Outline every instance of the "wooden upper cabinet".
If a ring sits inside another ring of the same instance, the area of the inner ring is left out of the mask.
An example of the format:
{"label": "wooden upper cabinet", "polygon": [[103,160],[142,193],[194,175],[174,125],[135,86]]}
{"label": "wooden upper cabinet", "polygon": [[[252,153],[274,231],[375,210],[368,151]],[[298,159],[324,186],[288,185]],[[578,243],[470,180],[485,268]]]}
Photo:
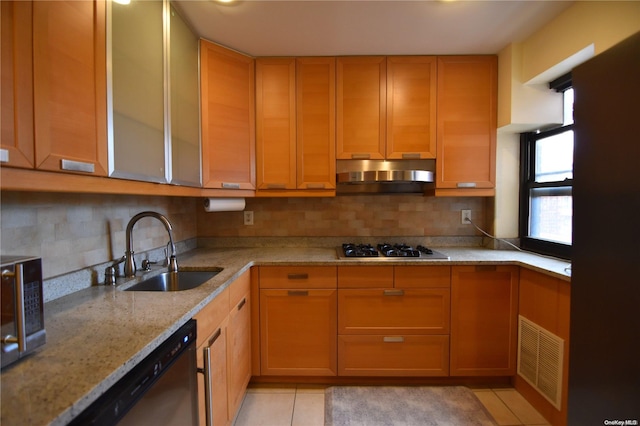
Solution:
{"label": "wooden upper cabinet", "polygon": [[336,110],[337,114],[336,159],[385,159],[386,113],[386,75],[387,71],[386,62],[386,57],[376,56],[374,57],[348,57],[338,58],[336,66],[337,101]]}
{"label": "wooden upper cabinet", "polygon": [[436,57],[424,56],[407,57],[387,57],[387,116],[386,159],[427,159],[436,157],[436,102],[437,64]]}
{"label": "wooden upper cabinet", "polygon": [[[279,191],[284,195],[293,195],[300,194],[288,190],[302,190],[335,189],[335,58],[258,58],[256,62],[257,166],[259,190],[272,190],[271,194]],[[306,191],[303,195],[311,194]]]}
{"label": "wooden upper cabinet", "polygon": [[296,94],[295,81],[296,63],[295,58],[257,58],[256,63],[256,131],[257,189],[296,189]]}
{"label": "wooden upper cabinet", "polygon": [[35,167],[43,170],[84,172],[99,175],[107,175],[106,82],[106,59],[105,20],[106,6],[104,1],[39,1],[33,2],[33,91],[35,134]]}
{"label": "wooden upper cabinet", "polygon": [[497,56],[446,56],[438,58],[437,95],[437,150],[436,195],[493,195],[495,186],[496,162],[497,102]]}
{"label": "wooden upper cabinet", "polygon": [[255,72],[254,59],[201,39],[201,93],[202,159],[203,163],[202,182],[205,188],[255,189]]}
{"label": "wooden upper cabinet", "polygon": [[32,50],[32,3],[23,1],[1,1],[0,5],[1,9],[1,76],[1,124],[0,164],[7,166],[30,168],[34,168],[33,102],[32,72],[33,68]]}
{"label": "wooden upper cabinet", "polygon": [[296,62],[297,112],[297,188],[302,189],[336,189],[335,152],[335,58],[298,58]]}

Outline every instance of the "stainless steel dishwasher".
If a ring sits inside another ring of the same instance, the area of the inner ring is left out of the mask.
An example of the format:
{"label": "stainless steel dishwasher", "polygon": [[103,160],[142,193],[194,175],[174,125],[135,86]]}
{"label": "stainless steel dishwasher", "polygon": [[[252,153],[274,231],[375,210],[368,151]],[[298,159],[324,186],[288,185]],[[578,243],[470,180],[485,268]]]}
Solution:
{"label": "stainless steel dishwasher", "polygon": [[146,425],[154,426],[165,425],[186,426],[199,424],[198,409],[196,353],[196,320],[190,320],[178,330],[70,423],[70,425],[115,425],[124,426],[133,425],[137,426]]}

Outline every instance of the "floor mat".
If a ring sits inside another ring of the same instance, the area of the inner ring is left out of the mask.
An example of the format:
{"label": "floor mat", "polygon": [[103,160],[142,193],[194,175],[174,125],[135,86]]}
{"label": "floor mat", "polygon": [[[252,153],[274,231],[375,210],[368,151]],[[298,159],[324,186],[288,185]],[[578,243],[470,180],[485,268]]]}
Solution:
{"label": "floor mat", "polygon": [[494,426],[497,425],[470,388],[460,386],[422,387],[376,386],[340,386],[327,388],[325,392],[325,425],[330,426],[471,426]]}

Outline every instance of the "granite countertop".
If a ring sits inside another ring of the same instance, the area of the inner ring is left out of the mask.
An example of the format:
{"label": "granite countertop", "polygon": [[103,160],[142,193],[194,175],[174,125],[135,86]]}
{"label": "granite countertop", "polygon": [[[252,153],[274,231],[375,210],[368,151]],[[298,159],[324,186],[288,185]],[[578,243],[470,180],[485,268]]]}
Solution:
{"label": "granite countertop", "polygon": [[[219,294],[225,287],[254,265],[299,264],[322,265],[372,264],[371,260],[338,260],[335,248],[200,248],[180,256],[180,268],[190,269],[224,268],[221,272],[200,287],[186,291],[166,293],[158,292],[124,292],[120,287],[90,287],[45,304],[45,325],[47,332],[47,343],[25,359],[3,370],[1,376],[1,412],[0,423],[4,425],[65,425],[92,402]],[[421,263],[458,265],[463,264],[512,264],[526,267],[569,282],[568,262],[515,251],[505,251],[471,248],[433,248],[450,256],[451,261],[441,260],[385,260],[384,264],[400,265]]]}

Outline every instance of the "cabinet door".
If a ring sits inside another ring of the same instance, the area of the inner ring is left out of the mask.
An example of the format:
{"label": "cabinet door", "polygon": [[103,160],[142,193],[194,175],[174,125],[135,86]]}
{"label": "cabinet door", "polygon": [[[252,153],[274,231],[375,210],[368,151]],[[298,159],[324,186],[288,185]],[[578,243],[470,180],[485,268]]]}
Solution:
{"label": "cabinet door", "polygon": [[208,346],[210,353],[208,362],[211,367],[209,379],[203,375],[198,374],[199,400],[199,422],[202,426],[206,425],[205,390],[205,380],[210,379],[211,398],[212,422],[215,425],[225,425],[229,423],[227,383],[227,320],[226,318],[211,335],[206,336],[204,345],[198,347],[197,358],[197,364],[199,368],[203,367],[205,360],[205,353],[204,349]]}
{"label": "cabinet door", "polygon": [[339,334],[370,334],[393,333],[404,335],[409,334],[449,334],[449,318],[450,296],[449,289],[438,288],[434,289],[391,289],[339,289],[338,294],[338,326]]}
{"label": "cabinet door", "polygon": [[423,56],[415,57],[387,57],[387,122],[386,159],[399,159],[436,158],[436,72],[437,66],[436,57]]}
{"label": "cabinet door", "polygon": [[336,188],[335,155],[335,58],[298,58],[297,63],[296,79],[297,91],[297,189],[332,189]]}
{"label": "cabinet door", "polygon": [[33,3],[33,40],[34,50],[33,63],[35,135],[36,147],[36,167],[43,170],[84,172],[96,175],[107,175],[106,90],[105,14],[106,8],[104,0],[89,1],[37,1]]}
{"label": "cabinet door", "polygon": [[451,286],[451,360],[450,364],[452,376],[511,376],[515,374],[516,365],[518,296],[518,266],[453,266]]}
{"label": "cabinet door", "polygon": [[493,56],[452,56],[438,58],[437,133],[437,156],[436,189],[460,189],[460,194],[471,189],[495,188],[497,113],[496,105],[497,99],[497,58]]}
{"label": "cabinet door", "polygon": [[262,375],[303,376],[333,376],[337,374],[337,323],[337,303],[336,290],[316,290],[310,289],[274,290],[260,290],[261,371]]}
{"label": "cabinet door", "polygon": [[1,121],[0,164],[7,166],[30,168],[34,167],[33,103],[32,68],[32,3],[24,1],[1,1],[0,5],[1,29],[1,99]]}
{"label": "cabinet door", "polygon": [[336,67],[337,81],[337,103],[336,107],[337,117],[337,147],[336,158],[341,159],[385,159],[386,113],[386,57],[375,57],[348,57],[338,58]]}
{"label": "cabinet door", "polygon": [[229,313],[227,358],[228,372],[228,402],[229,418],[233,419],[238,411],[251,376],[251,326],[250,275],[247,271],[230,286],[230,297],[231,309]]}
{"label": "cabinet door", "polygon": [[447,376],[449,371],[449,335],[412,335],[406,336],[395,334],[387,335],[340,335],[338,347],[339,376]]}
{"label": "cabinet door", "polygon": [[254,60],[249,57],[201,39],[200,51],[201,59],[201,111],[203,171],[203,186],[207,188],[255,189],[255,101]]}
{"label": "cabinet door", "polygon": [[295,87],[296,81],[295,74],[296,60],[292,58],[258,58],[256,62],[256,145],[257,189],[296,189],[296,96]]}

